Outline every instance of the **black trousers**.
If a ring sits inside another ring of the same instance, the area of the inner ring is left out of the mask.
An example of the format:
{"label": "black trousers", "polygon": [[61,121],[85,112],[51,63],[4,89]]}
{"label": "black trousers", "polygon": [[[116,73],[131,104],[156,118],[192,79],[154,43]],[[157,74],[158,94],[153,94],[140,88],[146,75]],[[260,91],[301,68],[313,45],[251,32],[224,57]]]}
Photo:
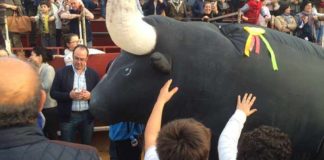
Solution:
{"label": "black trousers", "polygon": [[57,134],[58,128],[59,130],[59,125],[58,116],[57,107],[52,108],[44,109],[43,108],[42,112],[44,115],[46,119],[45,125],[43,131],[45,136],[50,139],[52,140],[56,140],[58,139]]}
{"label": "black trousers", "polygon": [[111,141],[110,148],[110,150],[111,160],[141,160],[142,147],[142,143],[139,143],[137,146],[133,147],[130,140],[125,140],[121,141]]}

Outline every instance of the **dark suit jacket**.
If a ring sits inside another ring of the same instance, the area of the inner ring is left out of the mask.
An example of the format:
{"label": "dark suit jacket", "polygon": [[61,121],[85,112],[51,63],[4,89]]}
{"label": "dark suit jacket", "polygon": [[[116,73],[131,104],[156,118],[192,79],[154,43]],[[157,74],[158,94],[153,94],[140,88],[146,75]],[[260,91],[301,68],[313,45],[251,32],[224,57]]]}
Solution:
{"label": "dark suit jacket", "polygon": [[43,134],[40,128],[35,125],[29,125],[25,126],[18,126],[0,129],[0,160],[19,160],[23,159],[28,160],[98,160],[100,159],[97,151],[95,147],[84,145],[78,144],[59,141],[52,141],[47,139]]}
{"label": "dark suit jacket", "polygon": [[[57,71],[54,79],[50,93],[52,98],[56,100],[57,100],[58,106],[58,111],[60,120],[64,122],[69,121],[70,115],[71,114],[72,100],[70,96],[70,92],[73,88],[74,76],[74,71],[72,67],[73,66],[67,66]],[[85,73],[86,80],[87,90],[91,92],[92,90],[96,85],[99,81],[99,77],[97,73],[92,69],[88,67]]]}

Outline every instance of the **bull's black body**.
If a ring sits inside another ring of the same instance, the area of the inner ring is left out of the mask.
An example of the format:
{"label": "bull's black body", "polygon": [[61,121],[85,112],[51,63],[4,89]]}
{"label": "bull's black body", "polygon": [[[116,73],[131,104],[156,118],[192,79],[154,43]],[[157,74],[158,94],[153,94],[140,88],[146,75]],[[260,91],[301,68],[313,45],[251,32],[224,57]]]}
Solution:
{"label": "bull's black body", "polygon": [[[249,118],[245,125],[245,130],[249,130],[263,124],[278,127],[289,135],[293,143],[293,149],[295,153],[310,153],[313,160],[324,134],[324,51],[319,47],[294,37],[268,29],[265,35],[273,48],[277,58],[279,71],[273,71],[269,54],[264,44],[262,44],[260,56],[253,53],[249,58],[243,56],[243,50],[248,34],[243,31],[242,25],[229,24],[219,27],[213,24],[194,22],[185,23],[166,18],[153,16],[143,19],[157,30],[157,44],[152,53],[159,52],[171,59],[172,67],[170,74],[163,73],[151,65],[150,55],[136,56],[123,51],[115,61],[108,72],[108,76],[103,79],[93,91],[91,111],[95,116],[109,124],[124,121],[146,122],[151,111],[160,89],[167,79],[172,78],[175,86],[179,86],[179,91],[166,106],[163,117],[164,122],[179,118],[193,117],[211,128],[216,137],[214,141],[216,144],[219,135],[236,107],[236,96],[245,92],[251,92],[257,96],[256,107],[259,111]],[[215,159],[215,155],[210,156]]]}

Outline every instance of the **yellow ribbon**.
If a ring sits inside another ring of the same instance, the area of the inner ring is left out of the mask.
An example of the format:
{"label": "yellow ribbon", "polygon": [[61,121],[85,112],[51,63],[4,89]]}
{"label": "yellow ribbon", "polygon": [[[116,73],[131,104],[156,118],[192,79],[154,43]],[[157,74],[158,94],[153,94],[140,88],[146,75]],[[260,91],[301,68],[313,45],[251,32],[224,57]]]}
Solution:
{"label": "yellow ribbon", "polygon": [[265,35],[265,30],[261,28],[251,27],[244,27],[244,31],[245,29],[249,34],[249,35],[247,39],[244,52],[247,57],[251,56],[250,55],[250,50],[252,38],[254,36],[259,36],[265,44],[268,51],[269,51],[273,68],[274,71],[278,71],[278,67],[276,59],[276,57],[273,50],[271,46],[267,40],[263,35],[264,33]]}

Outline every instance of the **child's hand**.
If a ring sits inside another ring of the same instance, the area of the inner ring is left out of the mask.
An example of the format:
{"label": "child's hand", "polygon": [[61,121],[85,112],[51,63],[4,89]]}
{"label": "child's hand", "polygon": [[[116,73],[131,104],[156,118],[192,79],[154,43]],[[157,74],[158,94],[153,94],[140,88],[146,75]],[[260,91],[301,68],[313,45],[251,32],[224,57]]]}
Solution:
{"label": "child's hand", "polygon": [[48,20],[50,21],[54,21],[55,19],[54,15],[53,17],[52,15],[51,18],[50,16]]}
{"label": "child's hand", "polygon": [[169,89],[172,82],[172,79],[171,79],[167,81],[162,88],[161,87],[160,93],[158,97],[157,102],[160,102],[165,103],[169,101],[174,94],[178,91],[178,87],[173,88],[170,92]]}
{"label": "child's hand", "polygon": [[33,16],[29,18],[31,19],[30,20],[33,22],[37,21],[35,20],[37,19]]}
{"label": "child's hand", "polygon": [[251,115],[257,111],[257,109],[251,109],[256,99],[256,97],[252,95],[254,94],[249,94],[245,93],[243,98],[242,101],[240,95],[238,96],[237,101],[237,109],[238,109],[242,111],[247,115],[245,116],[249,116]]}

